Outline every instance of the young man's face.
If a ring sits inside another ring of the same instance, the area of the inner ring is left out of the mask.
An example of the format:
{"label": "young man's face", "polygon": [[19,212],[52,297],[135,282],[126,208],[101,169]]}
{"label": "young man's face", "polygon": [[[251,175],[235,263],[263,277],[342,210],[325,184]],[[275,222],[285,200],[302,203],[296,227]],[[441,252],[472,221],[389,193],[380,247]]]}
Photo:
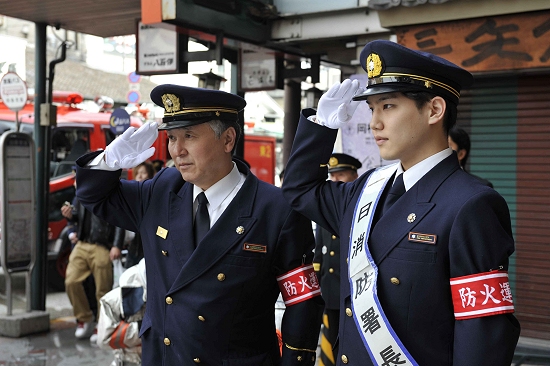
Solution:
{"label": "young man's face", "polygon": [[429,123],[430,109],[426,106],[419,110],[414,101],[406,97],[401,93],[385,93],[368,97],[367,102],[372,112],[370,126],[382,158],[388,160],[400,159],[404,169],[408,169],[415,164],[432,155],[430,147]]}
{"label": "young man's face", "polygon": [[231,151],[235,142],[235,132],[233,128],[228,129],[222,133],[221,137],[217,139],[214,132],[208,123],[203,123],[195,126],[172,129],[167,131],[169,141],[168,148],[176,167],[180,172],[184,180],[200,187],[205,190],[227,175],[231,169],[230,165],[231,159]]}

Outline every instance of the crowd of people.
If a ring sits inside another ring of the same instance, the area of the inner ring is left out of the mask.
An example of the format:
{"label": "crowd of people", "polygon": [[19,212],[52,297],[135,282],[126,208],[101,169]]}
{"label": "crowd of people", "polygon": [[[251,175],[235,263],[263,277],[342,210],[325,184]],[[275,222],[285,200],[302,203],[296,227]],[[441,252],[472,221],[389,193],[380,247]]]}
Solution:
{"label": "crowd of people", "polygon": [[[71,237],[75,245],[69,261],[66,286],[78,323],[76,338],[90,337],[99,321],[98,344],[115,349],[115,364],[174,365],[314,365],[321,330],[322,365],[510,365],[520,330],[514,311],[507,271],[514,245],[508,208],[503,198],[485,181],[465,171],[470,146],[467,134],[455,126],[460,90],[473,82],[472,74],[442,58],[385,41],[371,41],[362,49],[361,63],[369,78],[366,87],[348,79],[334,85],[321,97],[317,109],[303,109],[289,160],[281,175],[282,189],[258,180],[242,159],[234,159],[235,146],[242,133],[237,120],[246,103],[242,97],[225,92],[166,84],[155,87],[150,98],[166,111],[161,123],[147,122],[140,129],[129,128],[103,151],[86,153],[76,161],[77,194],[73,206],[64,206],[61,211],[75,228]],[[399,162],[357,173],[363,164],[355,157],[333,151],[338,130],[347,125],[359,103],[367,103],[372,113],[370,126],[382,158]],[[149,160],[159,130],[166,130],[173,167],[155,172]],[[113,290],[111,261],[120,257],[125,230],[135,233],[127,245],[126,268],[118,287]],[[89,276],[93,274],[99,319],[95,319],[83,286]],[[120,169],[133,169],[134,180],[120,180]]]}

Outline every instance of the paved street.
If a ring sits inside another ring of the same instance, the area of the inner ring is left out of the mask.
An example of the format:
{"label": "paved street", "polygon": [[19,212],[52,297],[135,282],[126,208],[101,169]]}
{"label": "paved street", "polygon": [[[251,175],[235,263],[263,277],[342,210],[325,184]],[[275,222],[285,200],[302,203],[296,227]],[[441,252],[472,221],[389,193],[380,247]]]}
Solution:
{"label": "paved street", "polygon": [[[46,309],[50,316],[50,332],[18,338],[0,337],[0,366],[84,366],[88,365],[109,366],[113,358],[111,350],[104,350],[95,345],[91,345],[89,340],[75,340],[74,333],[76,325],[71,306],[67,296],[64,292],[48,292],[46,303]],[[531,355],[523,360],[520,366],[550,365],[550,360],[544,361],[539,361],[533,355],[550,357],[550,341],[540,340],[521,337],[515,361],[519,361],[520,355]],[[24,274],[17,274],[12,278],[14,285],[13,314],[23,313],[26,308],[24,290]],[[5,281],[2,269],[0,267],[0,315],[7,314],[5,291]]]}

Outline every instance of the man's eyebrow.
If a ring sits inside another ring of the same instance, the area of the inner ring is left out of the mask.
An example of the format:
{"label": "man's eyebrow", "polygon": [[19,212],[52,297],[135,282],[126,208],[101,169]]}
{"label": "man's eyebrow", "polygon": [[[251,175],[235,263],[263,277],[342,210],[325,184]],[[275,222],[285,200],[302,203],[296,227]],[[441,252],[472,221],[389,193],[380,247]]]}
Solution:
{"label": "man's eyebrow", "polygon": [[[396,98],[398,96],[394,93],[386,93],[388,94],[384,94],[377,98],[378,99],[373,100],[373,103],[379,103],[383,101]],[[367,103],[370,104],[369,102],[367,99]]]}

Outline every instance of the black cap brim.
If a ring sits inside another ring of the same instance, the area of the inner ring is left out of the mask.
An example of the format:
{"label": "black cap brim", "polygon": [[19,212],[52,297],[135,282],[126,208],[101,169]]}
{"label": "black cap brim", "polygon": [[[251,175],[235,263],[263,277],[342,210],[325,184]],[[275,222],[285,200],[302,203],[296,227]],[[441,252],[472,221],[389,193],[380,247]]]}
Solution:
{"label": "black cap brim", "polygon": [[426,88],[420,87],[413,84],[387,84],[374,86],[369,87],[361,93],[354,96],[352,101],[359,101],[366,100],[370,96],[387,93],[399,92],[418,91],[426,91]]}
{"label": "black cap brim", "polygon": [[213,120],[213,118],[211,117],[207,117],[202,119],[188,120],[167,121],[163,121],[159,126],[158,129],[161,130],[170,130],[178,128],[190,127],[193,126],[207,122]]}

